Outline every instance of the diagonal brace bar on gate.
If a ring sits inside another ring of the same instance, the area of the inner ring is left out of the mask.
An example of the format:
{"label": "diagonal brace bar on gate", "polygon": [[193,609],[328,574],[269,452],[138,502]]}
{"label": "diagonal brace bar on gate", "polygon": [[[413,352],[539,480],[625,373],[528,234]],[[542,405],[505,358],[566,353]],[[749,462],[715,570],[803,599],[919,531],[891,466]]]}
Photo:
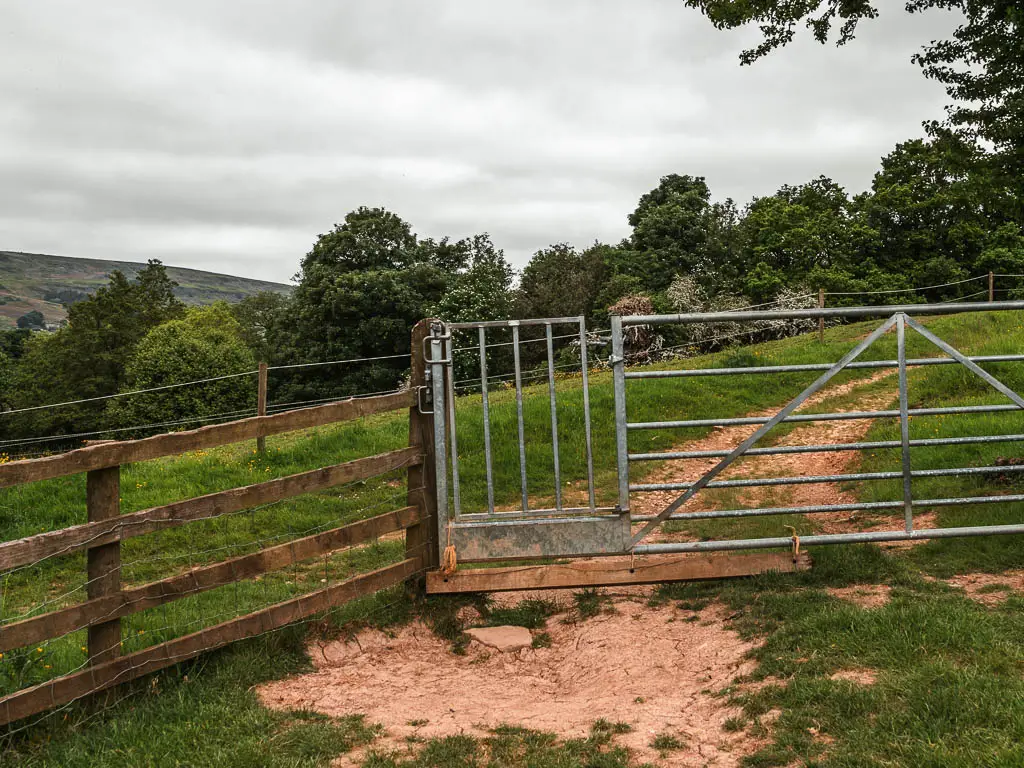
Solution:
{"label": "diagonal brace bar on gate", "polygon": [[[896,324],[899,312],[890,317],[866,338],[800,394],[710,470],[701,477],[684,493],[669,505],[637,533],[631,539],[630,548],[632,548],[679,509],[691,498],[755,444],[768,432],[787,417],[809,397],[815,393]],[[963,357],[950,348],[948,353]],[[1017,398],[1016,402],[1024,402]]]}
{"label": "diagonal brace bar on gate", "polygon": [[922,336],[984,380],[1001,393],[1008,397],[1012,402],[1024,409],[1024,400],[1021,396],[987,372],[967,357],[936,336],[918,322],[907,316],[905,322]]}

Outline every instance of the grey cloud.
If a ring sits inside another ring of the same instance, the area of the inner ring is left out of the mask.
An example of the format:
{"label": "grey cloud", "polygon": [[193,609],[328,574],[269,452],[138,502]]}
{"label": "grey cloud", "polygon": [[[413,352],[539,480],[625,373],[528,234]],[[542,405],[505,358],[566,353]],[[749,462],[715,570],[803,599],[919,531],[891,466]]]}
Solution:
{"label": "grey cloud", "polygon": [[921,133],[920,121],[941,116],[945,96],[908,61],[921,44],[947,33],[955,20],[938,13],[914,18],[893,10],[862,29],[859,39],[844,49],[824,48],[806,39],[752,67],[739,67],[737,53],[756,39],[754,31],[719,32],[678,0],[529,2],[391,0],[363,3],[123,0],[101,3],[39,0],[0,7],[0,248],[106,258],[163,258],[166,262],[282,280],[289,278],[314,238],[358,205],[384,205],[403,215],[422,236],[462,236],[486,230],[520,267],[533,251],[553,242],[617,241],[627,233],[625,218],[639,196],[669,172],[705,175],[717,197],[740,201],[826,173],[855,192],[867,187],[880,157],[897,142]]}

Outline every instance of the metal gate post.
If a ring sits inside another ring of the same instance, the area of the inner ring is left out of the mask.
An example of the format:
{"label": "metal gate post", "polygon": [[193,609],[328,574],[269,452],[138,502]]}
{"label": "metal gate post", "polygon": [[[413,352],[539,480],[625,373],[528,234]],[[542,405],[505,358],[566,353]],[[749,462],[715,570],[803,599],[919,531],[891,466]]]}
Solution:
{"label": "metal gate post", "polygon": [[901,454],[905,531],[909,534],[913,529],[913,503],[909,429],[908,398],[908,387],[905,342],[905,317],[901,312],[897,317],[897,350],[898,378],[901,444]]}
{"label": "metal gate post", "polygon": [[611,318],[612,353],[609,362],[612,367],[613,376],[618,490],[618,509],[620,513],[629,513],[629,477],[625,377],[625,364],[622,317],[614,314]]}
{"label": "metal gate post", "polygon": [[430,354],[427,361],[430,373],[429,379],[434,415],[433,423],[434,429],[433,433],[437,498],[437,530],[438,557],[443,559],[443,552],[446,546],[449,521],[449,499],[447,457],[445,375],[444,340],[445,336],[443,324],[434,321],[431,325],[429,341]]}

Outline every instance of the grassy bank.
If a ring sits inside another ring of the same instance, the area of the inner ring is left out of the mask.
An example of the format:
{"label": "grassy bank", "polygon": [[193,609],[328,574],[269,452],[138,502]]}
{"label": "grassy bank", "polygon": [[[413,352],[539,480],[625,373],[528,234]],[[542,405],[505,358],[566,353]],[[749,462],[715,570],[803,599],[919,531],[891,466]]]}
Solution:
{"label": "grassy bank", "polygon": [[[773,742],[751,765],[783,765],[798,756],[838,765],[911,764],[976,765],[986,742],[975,726],[986,718],[995,730],[988,743],[1002,759],[991,764],[1014,764],[1012,747],[1024,720],[1024,701],[1012,683],[999,698],[997,681],[1024,660],[1016,597],[997,610],[984,608],[921,576],[1024,565],[1019,539],[986,538],[928,543],[906,553],[886,554],[870,546],[817,551],[814,572],[796,577],[664,588],[664,599],[722,596],[738,611],[737,625],[746,633],[767,635],[758,675],[774,675],[784,682],[744,696],[748,728],[773,706],[783,709]],[[249,689],[264,680],[294,673],[308,664],[298,628],[239,645],[122,689],[109,701],[71,707],[7,742],[8,756],[26,765],[319,765],[373,737],[372,724],[264,711]],[[135,585],[404,505],[405,477],[398,474],[124,542],[124,581]],[[268,440],[270,451],[260,457],[241,445],[125,467],[122,479],[122,509],[131,511],[401,447],[408,441],[405,413]],[[129,652],[401,558],[402,542],[386,541],[235,586],[219,589],[126,619],[125,648]],[[634,381],[627,386],[630,421],[728,417],[781,406],[819,374],[797,374]],[[493,760],[494,754],[535,755],[534,765],[628,765],[602,738],[563,745],[546,736],[512,731],[494,734],[493,744],[470,741],[430,744],[419,765],[515,765]],[[72,477],[0,491],[0,541],[85,522],[85,477]],[[3,577],[1,611],[6,621],[84,599],[84,556],[54,558]],[[836,360],[877,323],[830,328],[823,346],[813,334],[691,360],[685,366],[813,363]],[[82,632],[0,659],[0,693],[67,672],[85,663]],[[930,320],[929,327],[958,348],[977,355],[1020,351],[1024,334],[1014,314]],[[554,501],[549,405],[546,383],[527,388],[525,411],[529,487],[534,505]],[[561,458],[567,500],[585,498],[582,394],[578,377],[558,379]],[[910,382],[912,406],[1004,402],[957,365],[914,369]],[[491,405],[497,502],[514,505],[520,492],[514,393],[493,391]],[[485,503],[481,399],[471,395],[457,402],[464,510],[479,511]],[[598,501],[611,504],[614,497],[614,432],[610,375],[598,372],[590,378]],[[912,437],[1024,432],[1024,417],[997,414],[912,420]],[[407,619],[417,609],[399,589],[336,612],[319,630],[333,632],[356,623],[386,624]],[[998,445],[915,449],[914,468],[989,464],[999,455],[1016,455],[1014,443]],[[930,497],[1007,492],[1008,486],[977,476],[915,481],[915,494]],[[1018,504],[936,509],[940,526],[1022,521]],[[894,585],[894,599],[882,609],[864,610],[830,597],[824,587],[877,582]],[[631,450],[664,450],[709,430],[639,431],[631,435]],[[828,676],[843,665],[875,668],[884,684],[862,691]],[[779,535],[780,518],[734,525],[731,536]],[[899,469],[899,451],[877,451],[861,461],[863,471]],[[898,483],[871,483],[854,489],[866,500],[900,498]],[[1024,369],[1015,364],[985,366],[1015,388],[1024,389]],[[864,358],[894,358],[895,340],[886,336]],[[867,439],[897,439],[898,424],[878,422]],[[910,336],[911,355],[934,355],[927,342]],[[832,741],[827,751],[809,728],[826,729]],[[867,377],[872,371],[842,373],[837,381]]]}

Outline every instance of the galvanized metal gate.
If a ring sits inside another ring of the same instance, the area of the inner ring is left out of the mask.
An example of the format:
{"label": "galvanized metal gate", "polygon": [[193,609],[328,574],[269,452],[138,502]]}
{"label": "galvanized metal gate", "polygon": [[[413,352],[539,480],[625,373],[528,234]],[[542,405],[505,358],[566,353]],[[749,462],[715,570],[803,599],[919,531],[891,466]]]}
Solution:
{"label": "galvanized metal gate", "polygon": [[[595,483],[588,372],[588,334],[582,317],[437,325],[428,341],[432,382],[445,382],[445,387],[433,386],[435,413],[447,416],[435,419],[440,544],[455,547],[460,561],[715,551],[791,547],[792,537],[641,543],[665,521],[824,513],[838,511],[903,510],[903,527],[898,530],[812,535],[801,538],[804,545],[815,545],[1024,533],[1024,524],[919,529],[914,526],[914,509],[1024,501],[1024,494],[939,498],[914,498],[913,478],[1024,471],[1024,466],[977,466],[914,470],[910,459],[914,447],[1024,441],[1024,434],[992,434],[961,437],[910,439],[909,420],[915,416],[1024,410],[1024,398],[980,367],[979,363],[1024,361],[1024,354],[966,357],[912,318],[921,316],[1024,309],[1024,302],[979,303],[612,317],[610,341],[615,414],[597,413],[598,420],[614,416],[617,493],[614,503],[598,504]],[[671,324],[730,324],[754,321],[832,318],[861,319],[880,316],[884,321],[835,363],[665,370],[642,368],[628,370],[624,339],[629,327]],[[822,374],[773,416],[716,419],[692,418],[659,422],[631,422],[628,415],[627,381],[712,376],[768,376],[802,371]],[[775,486],[902,479],[902,500],[845,504],[683,511],[684,505],[704,488]],[[588,505],[574,507],[563,504],[554,349],[555,330],[569,326],[578,343],[584,412]],[[528,481],[521,344],[545,341],[554,471],[553,506],[532,507]],[[521,502],[513,508],[496,509],[489,395],[488,348],[507,345],[512,351]],[[478,354],[487,499],[486,509],[462,509],[453,364],[456,351]],[[900,447],[902,463],[900,472],[866,472],[837,475],[715,479],[743,456],[862,450]],[[895,367],[898,373],[899,409],[803,414],[794,412],[842,370]],[[912,366],[961,364],[1011,401],[1003,404],[909,409],[907,371]],[[819,445],[753,447],[774,427],[785,422],[899,418],[901,440]],[[753,425],[758,429],[731,450],[630,453],[628,435],[634,430]],[[694,458],[717,458],[721,461],[693,482],[630,484],[631,463]],[[651,492],[680,491],[679,496],[656,515],[630,516],[631,495]],[[865,351],[892,329],[897,335],[897,359],[858,360]],[[944,356],[908,359],[906,351],[907,330],[929,340]],[[476,337],[472,350],[454,348],[453,333],[469,331]],[[488,344],[487,334],[500,329],[511,331],[511,340]],[[537,339],[520,338],[525,328],[544,331]]]}

